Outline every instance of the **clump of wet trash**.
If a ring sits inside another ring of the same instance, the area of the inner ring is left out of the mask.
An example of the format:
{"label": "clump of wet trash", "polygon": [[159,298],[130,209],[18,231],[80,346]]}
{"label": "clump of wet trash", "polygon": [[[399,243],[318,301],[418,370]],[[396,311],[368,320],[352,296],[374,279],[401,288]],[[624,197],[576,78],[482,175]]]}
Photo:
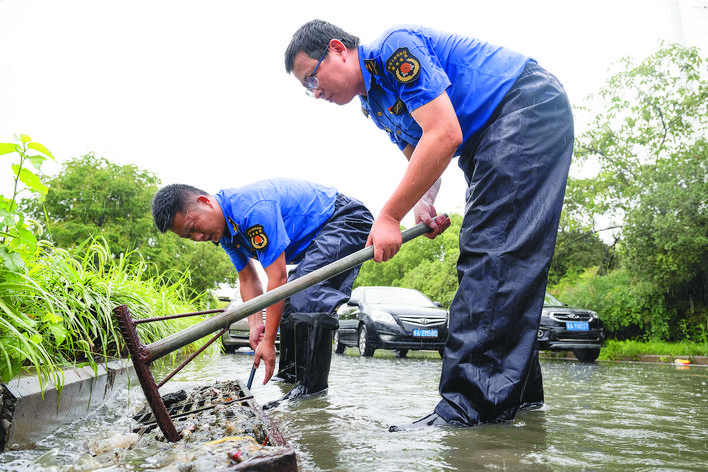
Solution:
{"label": "clump of wet trash", "polygon": [[[88,451],[68,471],[73,472],[110,468],[110,470],[143,470],[173,472],[194,472],[222,470],[244,470],[250,462],[262,460],[291,451],[289,447],[273,445],[268,436],[267,418],[253,402],[245,401],[240,383],[227,381],[199,387],[189,392],[182,390],[162,397],[181,439],[175,443],[167,441],[159,428],[152,421],[152,428],[145,428],[144,423],[151,424],[151,409],[146,403],[133,417],[133,426],[130,432],[107,431],[99,432],[87,444]],[[175,420],[172,413],[177,408],[180,412]]]}

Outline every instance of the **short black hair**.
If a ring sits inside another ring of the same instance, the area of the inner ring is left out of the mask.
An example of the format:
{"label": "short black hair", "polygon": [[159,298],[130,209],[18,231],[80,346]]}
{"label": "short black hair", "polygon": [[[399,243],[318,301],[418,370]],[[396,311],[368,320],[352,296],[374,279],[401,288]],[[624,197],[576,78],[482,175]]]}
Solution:
{"label": "short black hair", "polygon": [[154,195],[151,206],[154,223],[158,230],[162,233],[167,232],[172,225],[175,217],[177,213],[185,213],[193,205],[189,198],[201,195],[208,195],[207,192],[192,186],[183,184],[172,184],[166,186],[161,189]]}
{"label": "short black hair", "polygon": [[347,49],[352,49],[358,47],[359,43],[359,38],[326,21],[315,19],[301,26],[294,34],[292,39],[285,52],[285,67],[288,74],[292,72],[294,60],[295,56],[301,51],[305,52],[310,58],[317,59],[322,55],[327,45],[332,39],[336,39],[342,42]]}

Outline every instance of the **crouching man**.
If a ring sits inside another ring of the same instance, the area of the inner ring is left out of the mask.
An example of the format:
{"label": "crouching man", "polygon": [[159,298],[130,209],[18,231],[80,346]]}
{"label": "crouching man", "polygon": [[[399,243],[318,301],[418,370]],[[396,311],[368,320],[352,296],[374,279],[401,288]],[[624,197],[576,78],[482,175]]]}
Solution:
{"label": "crouching man", "polygon": [[[152,200],[152,212],[156,227],[163,233],[168,230],[195,241],[210,241],[226,250],[239,274],[241,298],[246,301],[263,294],[263,289],[256,270],[255,261],[261,264],[267,276],[267,290],[271,290],[364,248],[374,217],[361,202],[338,193],[336,189],[305,181],[290,179],[272,179],[258,182],[239,188],[221,190],[213,195],[188,185],[172,184],[160,189]],[[265,326],[260,313],[249,316],[249,342],[255,352],[254,365],[258,367],[262,359],[265,363],[264,385],[273,376],[276,356],[275,340],[280,326],[280,363],[276,377],[295,385],[282,400],[320,392],[328,388],[333,332],[338,326],[335,309],[349,299],[353,283],[360,269],[356,267],[293,295],[288,299],[267,308]],[[288,276],[286,265],[297,266]]]}

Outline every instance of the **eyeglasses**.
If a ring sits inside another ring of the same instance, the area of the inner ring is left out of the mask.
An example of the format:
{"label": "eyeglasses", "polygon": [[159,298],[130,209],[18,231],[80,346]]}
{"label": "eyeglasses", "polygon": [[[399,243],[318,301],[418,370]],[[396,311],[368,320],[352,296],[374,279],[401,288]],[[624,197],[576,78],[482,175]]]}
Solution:
{"label": "eyeglasses", "polygon": [[306,79],[305,83],[306,91],[305,91],[308,96],[314,97],[314,91],[318,88],[319,84],[319,80],[315,75],[321,63],[327,55],[329,48],[329,41],[321,57],[317,63],[310,76]]}

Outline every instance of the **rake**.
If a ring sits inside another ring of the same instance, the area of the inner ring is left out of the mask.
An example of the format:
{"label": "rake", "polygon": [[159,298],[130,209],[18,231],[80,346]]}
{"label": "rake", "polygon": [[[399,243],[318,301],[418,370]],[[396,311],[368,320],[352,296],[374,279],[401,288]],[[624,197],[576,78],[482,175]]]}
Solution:
{"label": "rake", "polygon": [[[252,314],[258,312],[303,290],[359,265],[374,257],[374,248],[370,246],[342,258],[321,268],[245,302],[231,305],[224,309],[220,309],[135,320],[131,316],[127,305],[122,305],[115,308],[114,313],[122,336],[126,344],[137,376],[148,403],[154,415],[154,421],[160,428],[168,441],[177,442],[180,437],[168,410],[158,390],[179,371],[223,334],[231,324]],[[146,345],[141,342],[137,329],[138,324],[213,313],[220,313],[214,316],[162,339]],[[153,362],[170,353],[215,332],[218,332],[208,342],[179,365],[158,384],[153,377],[150,366]],[[421,223],[401,233],[403,244],[432,230],[425,224]]]}

